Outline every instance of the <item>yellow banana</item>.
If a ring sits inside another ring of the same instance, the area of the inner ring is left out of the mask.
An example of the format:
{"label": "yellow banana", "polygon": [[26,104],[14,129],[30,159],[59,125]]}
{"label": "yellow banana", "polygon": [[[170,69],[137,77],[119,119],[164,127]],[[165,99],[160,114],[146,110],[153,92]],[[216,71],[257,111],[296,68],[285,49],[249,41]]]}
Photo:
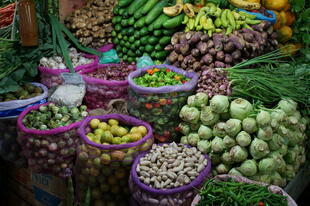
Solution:
{"label": "yellow banana", "polygon": [[176,4],[176,5],[169,7],[165,7],[164,6],[163,11],[167,16],[171,16],[171,17],[179,15],[182,12],[183,8],[183,4]]}
{"label": "yellow banana", "polygon": [[184,3],[183,9],[186,15],[191,18],[195,16],[194,6],[192,4],[186,3],[185,5]]}
{"label": "yellow banana", "polygon": [[251,3],[244,0],[228,0],[232,5],[238,8],[249,10],[260,9],[261,5],[262,4],[256,3]]}

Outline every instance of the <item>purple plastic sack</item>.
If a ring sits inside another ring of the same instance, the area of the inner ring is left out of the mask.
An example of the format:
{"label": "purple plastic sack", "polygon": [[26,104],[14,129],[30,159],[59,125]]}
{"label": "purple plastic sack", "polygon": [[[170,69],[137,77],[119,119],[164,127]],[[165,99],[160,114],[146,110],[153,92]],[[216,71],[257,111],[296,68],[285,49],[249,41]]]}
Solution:
{"label": "purple plastic sack", "polygon": [[190,205],[196,195],[206,179],[210,177],[211,171],[211,161],[208,156],[209,155],[204,155],[208,162],[206,167],[200,172],[199,176],[190,183],[186,185],[179,187],[171,189],[157,189],[150,187],[142,182],[140,180],[137,173],[136,168],[139,163],[141,158],[145,156],[149,151],[147,151],[137,156],[132,166],[130,174],[129,185],[131,193],[134,199],[139,205],[158,206],[172,205],[175,206],[186,206]]}
{"label": "purple plastic sack", "polygon": [[[23,123],[23,119],[30,111],[34,110],[38,110],[40,106],[45,106],[50,103],[46,103],[30,107],[23,111],[19,116],[17,121],[18,137],[18,141],[22,148],[22,153],[27,159],[29,168],[31,168],[34,172],[51,174],[59,177],[64,178],[71,176],[75,158],[76,156],[76,149],[79,142],[79,137],[77,133],[77,130],[82,121],[78,122],[66,126],[48,130],[38,130],[26,128]],[[57,143],[57,148],[49,146],[53,143]]]}
{"label": "purple plastic sack", "polygon": [[[49,88],[57,86],[63,84],[63,80],[61,76],[61,73],[66,73],[71,71],[68,69],[54,69],[48,68],[41,66],[38,67],[38,68],[41,74],[40,76],[41,78],[41,83],[45,85]],[[88,58],[93,59],[93,62],[89,64],[82,65],[75,68],[74,68],[76,73],[77,72],[79,73],[84,70],[87,69],[95,67],[99,64],[99,57],[95,55],[91,55],[85,54],[84,57]]]}
{"label": "purple plastic sack", "polygon": [[[163,65],[158,65],[156,66],[151,66],[143,68],[129,74],[128,80],[129,84],[129,91],[128,108],[129,114],[150,123],[154,130],[154,138],[160,142],[167,142],[178,141],[178,125],[180,121],[179,117],[179,113],[182,107],[186,104],[188,96],[190,96],[195,89],[198,79],[197,73],[192,72],[188,72],[177,68],[173,66]],[[191,80],[181,85],[159,87],[155,88],[147,87],[141,87],[134,82],[134,78],[142,75],[146,73],[148,69],[152,69],[153,68],[167,68],[176,73],[181,74],[189,78]]]}
{"label": "purple plastic sack", "polygon": [[100,108],[107,109],[107,107],[110,101],[114,99],[123,99],[127,100],[128,98],[128,81],[126,80],[122,81],[108,80],[104,80],[92,77],[87,76],[87,73],[90,73],[100,69],[104,69],[111,66],[117,66],[121,64],[105,64],[103,65],[99,65],[93,68],[85,70],[81,73],[86,84],[86,94],[84,98],[85,103],[89,109],[95,109]]}
{"label": "purple plastic sack", "polygon": [[[268,184],[261,182],[254,181],[249,179],[245,177],[239,176],[225,175],[218,175],[212,178],[220,181],[225,181],[228,179],[233,179],[238,182],[244,182],[250,184],[257,184],[265,186],[267,186]],[[287,196],[288,206],[297,206],[296,202],[281,188],[277,186],[273,185],[269,185],[268,187],[269,191],[273,192],[271,193],[279,194],[285,196]],[[200,197],[198,194],[194,199],[191,205],[191,206],[195,206],[199,203],[200,199]]]}
{"label": "purple plastic sack", "polygon": [[[92,116],[85,119],[81,125],[78,132],[82,140],[82,142],[78,148],[78,153],[76,163],[76,171],[75,169],[77,187],[76,189],[78,198],[77,199],[78,202],[83,202],[88,188],[88,186],[91,190],[91,205],[101,205],[102,202],[117,205],[128,205],[130,195],[128,185],[128,179],[130,172],[131,165],[135,157],[141,152],[148,150],[152,145],[154,141],[152,133],[152,129],[150,125],[142,121],[130,116],[118,114],[110,114],[108,115]],[[126,125],[141,125],[147,128],[148,132],[143,138],[136,142],[117,145],[106,145],[98,144],[89,140],[85,134],[89,131],[89,122],[93,119],[98,119],[101,121],[108,121],[108,119],[116,119]]]}

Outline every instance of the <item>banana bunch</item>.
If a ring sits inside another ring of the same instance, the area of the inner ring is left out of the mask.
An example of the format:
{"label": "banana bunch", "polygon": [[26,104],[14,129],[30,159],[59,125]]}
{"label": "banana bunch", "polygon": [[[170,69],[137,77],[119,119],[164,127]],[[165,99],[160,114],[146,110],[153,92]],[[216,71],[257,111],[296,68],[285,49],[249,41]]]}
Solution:
{"label": "banana bunch", "polygon": [[168,7],[165,7],[164,6],[163,11],[167,16],[173,17],[179,15],[183,10],[187,17],[193,18],[195,15],[194,6],[192,4],[188,3],[183,4],[183,0],[177,0],[176,3],[176,5]]}
{"label": "banana bunch", "polygon": [[196,30],[194,31],[203,31],[211,37],[214,32],[222,32],[225,28],[226,32],[226,36],[227,35],[233,32],[232,31],[244,28],[252,29],[248,24],[258,24],[262,21],[258,20],[255,20],[256,16],[255,15],[251,15],[245,12],[239,11],[241,12],[232,11],[228,9],[223,10],[211,3],[208,3],[205,7],[201,8],[196,17],[191,18],[187,16],[184,17],[184,21],[181,23],[186,24],[185,32]]}
{"label": "banana bunch", "polygon": [[260,3],[256,3],[248,2],[245,0],[229,0],[229,2],[233,5],[238,8],[249,10],[251,10],[260,9],[261,5]]}

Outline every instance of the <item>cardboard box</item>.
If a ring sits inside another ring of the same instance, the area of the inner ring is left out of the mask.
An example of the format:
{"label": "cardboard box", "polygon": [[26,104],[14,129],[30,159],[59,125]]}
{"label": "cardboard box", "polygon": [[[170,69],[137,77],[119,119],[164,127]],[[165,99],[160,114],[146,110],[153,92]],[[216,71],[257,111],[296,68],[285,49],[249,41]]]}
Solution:
{"label": "cardboard box", "polygon": [[66,191],[66,181],[57,177],[49,175],[43,174],[39,174],[31,172],[31,170],[24,168],[20,169],[16,168],[10,168],[9,173],[9,177],[10,175],[8,186],[13,191],[24,200],[34,206],[57,206],[61,205],[65,201],[67,192]]}

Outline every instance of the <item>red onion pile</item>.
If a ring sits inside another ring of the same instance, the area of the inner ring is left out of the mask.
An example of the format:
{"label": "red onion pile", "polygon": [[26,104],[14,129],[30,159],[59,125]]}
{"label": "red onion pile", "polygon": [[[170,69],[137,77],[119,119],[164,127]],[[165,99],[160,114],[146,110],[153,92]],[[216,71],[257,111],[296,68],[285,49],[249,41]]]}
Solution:
{"label": "red onion pile", "polygon": [[88,73],[85,75],[92,77],[104,80],[111,80],[122,81],[126,80],[130,72],[134,71],[135,70],[135,66],[133,63],[128,65],[128,64],[122,62],[122,63],[116,65],[112,65],[105,67],[101,69],[97,69],[96,71]]}
{"label": "red onion pile", "polygon": [[221,94],[220,95],[230,96],[231,94],[231,89],[229,81],[224,70],[220,68],[216,68],[204,67],[199,79],[197,93],[200,92],[207,93],[209,97],[210,98],[211,98],[215,95]]}

